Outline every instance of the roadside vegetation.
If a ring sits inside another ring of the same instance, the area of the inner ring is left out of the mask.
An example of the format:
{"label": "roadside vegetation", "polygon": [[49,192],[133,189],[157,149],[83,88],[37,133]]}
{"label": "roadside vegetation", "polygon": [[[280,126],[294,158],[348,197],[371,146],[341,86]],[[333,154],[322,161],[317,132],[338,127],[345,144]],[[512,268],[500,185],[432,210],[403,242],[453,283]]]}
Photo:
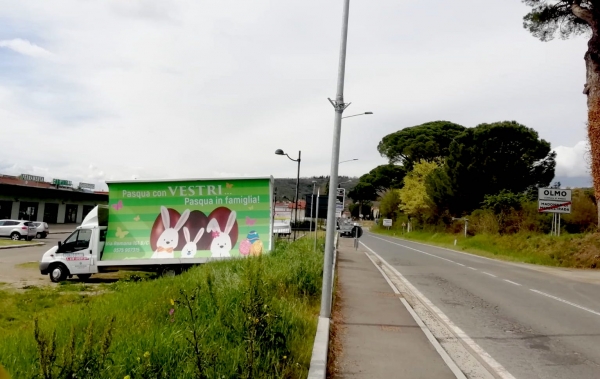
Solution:
{"label": "roadside vegetation", "polygon": [[0,239],[0,247],[5,246],[10,246],[21,245],[26,244],[37,243],[40,241],[16,241],[9,239]]}
{"label": "roadside vegetation", "polygon": [[[598,225],[598,210],[594,189],[581,187],[572,191],[572,214],[561,214],[560,237],[551,236],[553,214],[539,213],[537,203],[538,189],[547,187],[562,188],[561,183],[552,183],[555,173],[555,153],[548,142],[539,138],[537,131],[513,121],[499,122],[468,128],[446,121],[435,121],[399,130],[383,137],[378,146],[380,154],[389,159],[389,163],[375,168],[359,178],[359,184],[349,193],[355,204],[363,204],[363,208],[377,204],[378,210],[366,218],[393,219],[392,231],[377,226],[372,230],[458,249],[482,255],[522,262],[567,267],[596,268],[600,266],[600,235],[596,233]],[[467,238],[463,237],[466,219],[468,223]],[[404,234],[410,223],[411,233]]]}
{"label": "roadside vegetation", "polygon": [[194,268],[183,274],[172,278],[147,279],[135,276],[111,284],[95,285],[70,283],[53,287],[33,288],[23,291],[0,290],[0,303],[3,309],[0,313],[0,363],[13,378],[223,378],[303,378],[308,371],[317,319],[322,271],[322,254],[312,252],[311,239],[301,239],[294,243],[278,242],[273,253],[261,257],[213,263]]}
{"label": "roadside vegetation", "polygon": [[413,231],[406,233],[396,229],[388,229],[381,227],[377,227],[370,230],[382,234],[397,237],[488,257],[510,261],[560,267],[589,268],[600,268],[600,234],[566,234],[559,237],[553,236],[529,233],[519,233],[510,235],[482,234],[466,237],[461,233],[452,233],[428,231]]}

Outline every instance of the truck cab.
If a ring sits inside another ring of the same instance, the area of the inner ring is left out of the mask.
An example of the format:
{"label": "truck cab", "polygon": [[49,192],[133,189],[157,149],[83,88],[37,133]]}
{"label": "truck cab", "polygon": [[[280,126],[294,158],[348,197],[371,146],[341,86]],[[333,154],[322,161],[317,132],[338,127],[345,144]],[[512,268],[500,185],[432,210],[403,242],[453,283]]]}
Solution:
{"label": "truck cab", "polygon": [[97,206],[91,211],[87,215],[80,226],[63,241],[59,241],[57,245],[48,250],[43,256],[39,264],[39,268],[42,275],[48,274],[52,282],[59,282],[63,281],[68,277],[76,275],[82,280],[86,280],[93,274],[98,272],[97,262],[100,260],[106,239],[108,215],[108,207],[104,206]]}

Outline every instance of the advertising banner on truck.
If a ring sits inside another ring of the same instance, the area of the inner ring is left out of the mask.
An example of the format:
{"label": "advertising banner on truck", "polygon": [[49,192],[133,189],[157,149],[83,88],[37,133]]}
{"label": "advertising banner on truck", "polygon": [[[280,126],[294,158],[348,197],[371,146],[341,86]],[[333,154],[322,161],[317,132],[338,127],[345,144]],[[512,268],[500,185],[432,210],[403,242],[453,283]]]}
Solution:
{"label": "advertising banner on truck", "polygon": [[183,258],[256,256],[270,250],[272,245],[272,178],[245,178],[220,180],[152,181],[109,182],[109,215],[107,236],[102,260],[116,260],[158,258]]}

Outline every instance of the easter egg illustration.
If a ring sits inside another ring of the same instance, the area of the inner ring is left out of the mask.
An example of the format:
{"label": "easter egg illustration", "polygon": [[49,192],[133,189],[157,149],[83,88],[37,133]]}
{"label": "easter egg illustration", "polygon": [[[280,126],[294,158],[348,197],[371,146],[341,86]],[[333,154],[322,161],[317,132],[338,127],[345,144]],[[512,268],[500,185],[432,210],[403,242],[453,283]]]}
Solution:
{"label": "easter egg illustration", "polygon": [[[208,217],[209,222],[213,219],[217,220],[220,230],[224,231],[228,221],[230,215],[232,211],[228,208],[224,207],[218,207],[211,212]],[[231,249],[235,246],[238,240],[239,234],[238,227],[238,223],[236,220],[229,233],[231,240]],[[211,243],[213,238],[209,232],[208,235],[211,236]]]}
{"label": "easter egg illustration", "polygon": [[249,254],[252,246],[252,244],[248,239],[244,239],[240,244],[239,247],[239,251],[241,255],[246,256]]}
{"label": "easter egg illustration", "polygon": [[[160,211],[158,211],[158,214],[153,224],[152,228],[150,232],[150,244],[152,251],[156,250],[158,240],[160,236],[166,229]],[[169,216],[170,227],[174,227],[181,216],[177,210],[171,208],[167,208]]]}
{"label": "easter egg illustration", "polygon": [[258,240],[252,244],[250,251],[250,255],[255,256],[259,256],[262,254],[263,250],[263,243],[259,240]]}
{"label": "easter egg illustration", "polygon": [[[208,218],[202,211],[194,210],[190,212],[187,222],[183,226],[187,227],[193,239],[196,235],[202,228],[206,229],[208,222]],[[209,233],[205,232],[197,244],[197,250],[209,250],[212,239]],[[181,228],[179,232],[179,242],[178,246],[176,250],[182,250],[187,242],[183,233],[183,228]]]}
{"label": "easter egg illustration", "polygon": [[250,242],[252,244],[259,240],[259,236],[257,232],[255,231],[250,231],[247,236],[247,238]]}

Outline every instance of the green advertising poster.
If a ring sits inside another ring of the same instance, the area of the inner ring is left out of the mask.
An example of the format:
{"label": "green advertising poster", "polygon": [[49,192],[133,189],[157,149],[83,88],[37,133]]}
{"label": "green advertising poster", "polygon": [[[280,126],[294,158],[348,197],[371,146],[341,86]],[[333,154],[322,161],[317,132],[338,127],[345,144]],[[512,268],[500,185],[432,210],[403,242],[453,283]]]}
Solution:
{"label": "green advertising poster", "polygon": [[148,259],[222,257],[236,257],[262,254],[271,248],[271,212],[272,178],[259,178],[254,179],[201,180],[142,182],[120,182],[108,183],[110,204],[107,236],[102,260]]}

